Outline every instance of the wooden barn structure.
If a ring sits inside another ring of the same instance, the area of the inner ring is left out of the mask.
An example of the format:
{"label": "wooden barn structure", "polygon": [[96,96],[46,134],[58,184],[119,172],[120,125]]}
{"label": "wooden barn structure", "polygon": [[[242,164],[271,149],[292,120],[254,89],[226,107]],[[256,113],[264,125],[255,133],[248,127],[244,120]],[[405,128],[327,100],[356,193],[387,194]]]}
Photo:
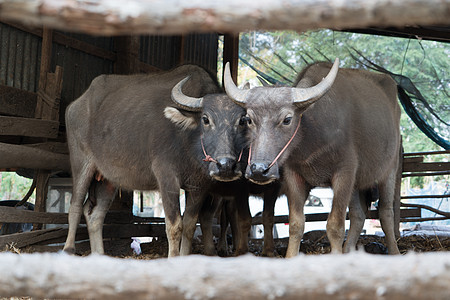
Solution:
{"label": "wooden barn structure", "polygon": [[[236,74],[238,55],[238,32],[251,29],[288,29],[303,30],[324,27],[354,31],[401,36],[417,36],[428,39],[449,41],[449,1],[374,1],[373,6],[365,6],[362,1],[355,1],[356,5],[347,7],[342,1],[292,1],[263,1],[257,5],[251,1],[227,1],[223,4],[180,1],[133,1],[128,9],[123,8],[120,1],[44,1],[16,1],[15,5],[7,1],[0,1],[0,37],[2,42],[0,50],[0,171],[15,171],[34,179],[37,193],[35,211],[18,211],[12,208],[0,207],[0,223],[35,223],[34,232],[0,236],[0,249],[13,242],[17,247],[45,245],[64,242],[67,230],[59,228],[37,230],[44,224],[67,224],[67,216],[64,212],[52,213],[45,212],[49,178],[68,177],[70,170],[65,134],[64,111],[68,104],[82,94],[96,76],[103,74],[128,74],[166,70],[185,63],[198,64],[217,74],[217,52],[219,35],[224,35],[224,61],[231,61],[234,78]],[[105,222],[105,238],[128,238],[132,236],[164,236],[163,220],[155,218],[138,218],[131,214],[132,195],[124,192],[116,201]],[[450,173],[449,163],[423,163],[423,156],[429,153],[416,153],[404,157],[404,176],[430,176]],[[406,204],[412,208],[402,210],[402,221],[420,221],[420,209],[426,207]],[[307,216],[310,221],[326,219],[326,215]],[[450,213],[436,210],[441,219],[450,217]],[[79,230],[79,240],[87,239],[87,231]],[[287,222],[286,217],[279,217],[276,222]],[[376,210],[367,217],[376,217]],[[142,225],[152,222],[154,226]],[[253,223],[261,223],[256,218]]]}

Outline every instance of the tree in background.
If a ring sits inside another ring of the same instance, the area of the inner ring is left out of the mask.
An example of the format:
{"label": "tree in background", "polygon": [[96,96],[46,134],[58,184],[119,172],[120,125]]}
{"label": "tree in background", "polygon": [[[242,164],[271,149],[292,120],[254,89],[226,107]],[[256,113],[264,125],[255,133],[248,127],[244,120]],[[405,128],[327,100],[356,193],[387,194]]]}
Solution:
{"label": "tree in background", "polygon": [[[32,180],[18,175],[14,172],[0,172],[0,201],[5,200],[21,200],[27,193],[29,189],[32,184]],[[35,197],[35,191],[28,201],[29,202],[34,203]]]}

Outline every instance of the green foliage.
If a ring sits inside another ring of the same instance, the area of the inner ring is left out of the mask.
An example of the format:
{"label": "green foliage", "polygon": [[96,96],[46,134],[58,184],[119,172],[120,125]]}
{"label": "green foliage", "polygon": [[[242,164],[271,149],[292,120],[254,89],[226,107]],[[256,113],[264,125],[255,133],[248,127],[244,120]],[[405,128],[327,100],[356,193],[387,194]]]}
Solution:
{"label": "green foliage", "polygon": [[[25,196],[29,189],[32,183],[32,180],[24,177],[22,177],[13,172],[0,172],[0,200],[21,200]],[[34,203],[35,193],[30,197],[29,203],[30,202]]]}

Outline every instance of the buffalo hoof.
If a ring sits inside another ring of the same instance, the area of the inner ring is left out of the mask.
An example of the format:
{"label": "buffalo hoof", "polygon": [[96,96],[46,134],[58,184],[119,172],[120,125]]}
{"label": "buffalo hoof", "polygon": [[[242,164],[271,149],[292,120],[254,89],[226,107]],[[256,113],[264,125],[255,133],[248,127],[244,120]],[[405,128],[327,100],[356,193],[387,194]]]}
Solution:
{"label": "buffalo hoof", "polygon": [[238,256],[243,255],[248,253],[248,249],[237,249],[235,252],[234,256]]}
{"label": "buffalo hoof", "polygon": [[263,251],[261,255],[265,257],[277,257],[279,256],[278,252],[274,249],[270,250],[263,249]]}
{"label": "buffalo hoof", "polygon": [[73,247],[67,247],[69,248],[65,248],[64,247],[63,252],[67,254],[74,255],[75,253],[75,248]]}

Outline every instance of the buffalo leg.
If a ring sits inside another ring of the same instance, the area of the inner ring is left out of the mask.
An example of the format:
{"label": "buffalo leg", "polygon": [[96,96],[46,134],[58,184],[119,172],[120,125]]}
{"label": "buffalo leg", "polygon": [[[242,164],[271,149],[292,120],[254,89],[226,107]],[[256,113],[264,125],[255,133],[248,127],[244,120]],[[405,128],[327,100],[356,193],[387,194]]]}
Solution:
{"label": "buffalo leg", "polygon": [[390,254],[400,254],[397,244],[395,236],[394,211],[394,196],[396,189],[396,174],[397,170],[393,170],[389,175],[385,181],[379,183],[379,189],[380,195],[378,208],[380,221],[383,231],[385,234],[385,238],[389,253]]}
{"label": "buffalo leg", "polygon": [[342,253],[343,249],[343,244],[345,236],[345,224],[347,209],[350,203],[353,191],[355,177],[354,170],[347,169],[345,170],[341,170],[334,174],[332,181],[332,188],[334,193],[331,211],[328,218],[326,227],[327,231],[327,235],[331,245],[331,253]]}
{"label": "buffalo leg", "polygon": [[237,237],[238,235],[236,250],[235,254],[240,255],[244,254],[248,252],[248,237],[251,227],[251,223],[252,219],[248,199],[249,193],[240,193],[236,195],[235,201],[237,210],[238,220],[238,232]]}
{"label": "buffalo leg", "polygon": [[68,216],[68,233],[66,241],[63,250],[68,253],[75,254],[75,245],[76,233],[83,211],[83,205],[87,191],[92,180],[95,170],[90,164],[83,162],[78,162],[73,160],[75,155],[71,155],[72,174],[73,180],[73,191]]}
{"label": "buffalo leg", "polygon": [[227,256],[228,252],[227,235],[229,220],[227,216],[227,202],[230,200],[224,199],[223,200],[221,205],[220,216],[220,236],[217,245],[217,251],[219,256]]}
{"label": "buffalo leg", "polygon": [[94,192],[94,195],[90,195],[90,197],[95,197],[96,202],[92,208],[90,201],[87,201],[84,206],[84,215],[86,220],[90,243],[91,249],[91,253],[104,254],[103,235],[103,226],[105,217],[112,203],[117,190],[107,182],[100,182],[92,181],[90,191]]}
{"label": "buffalo leg", "polygon": [[164,170],[163,164],[154,163],[154,167],[153,171],[156,175],[161,196],[165,217],[166,233],[168,241],[168,257],[180,256],[180,245],[183,227],[182,219],[180,209],[180,186],[176,177],[170,177],[168,178],[166,174],[161,174],[156,171],[160,170]]}
{"label": "buffalo leg", "polygon": [[182,221],[183,225],[180,255],[190,255],[192,248],[192,242],[195,231],[200,209],[206,196],[192,191],[187,194],[186,201],[186,206]]}
{"label": "buffalo leg", "polygon": [[304,179],[295,172],[286,168],[285,173],[286,195],[288,200],[289,210],[289,239],[288,248],[286,254],[286,258],[296,257],[299,253],[301,240],[303,236],[305,223],[304,205],[311,188],[304,180]]}
{"label": "buffalo leg", "polygon": [[264,243],[262,255],[272,257],[277,254],[275,248],[274,240],[273,236],[274,218],[274,212],[275,204],[278,194],[279,190],[274,188],[273,190],[267,191],[264,194],[263,222],[264,232]]}
{"label": "buffalo leg", "polygon": [[368,205],[368,199],[366,199],[366,195],[367,191],[362,191],[354,190],[352,196],[349,206],[349,212],[350,226],[345,244],[344,245],[344,253],[347,253],[353,250],[356,250],[356,245],[358,241],[360,235],[364,226]]}
{"label": "buffalo leg", "polygon": [[222,203],[222,199],[217,196],[213,196],[209,195],[204,202],[201,209],[199,217],[202,233],[202,238],[204,246],[204,254],[211,256],[216,254],[216,252],[213,239],[214,239],[212,228],[213,219],[218,208]]}
{"label": "buffalo leg", "polygon": [[228,198],[225,204],[226,204],[226,212],[227,218],[229,221],[231,230],[233,245],[233,250],[236,250],[237,246],[239,242],[239,231],[238,214],[237,210],[236,201],[238,199],[232,198]]}

